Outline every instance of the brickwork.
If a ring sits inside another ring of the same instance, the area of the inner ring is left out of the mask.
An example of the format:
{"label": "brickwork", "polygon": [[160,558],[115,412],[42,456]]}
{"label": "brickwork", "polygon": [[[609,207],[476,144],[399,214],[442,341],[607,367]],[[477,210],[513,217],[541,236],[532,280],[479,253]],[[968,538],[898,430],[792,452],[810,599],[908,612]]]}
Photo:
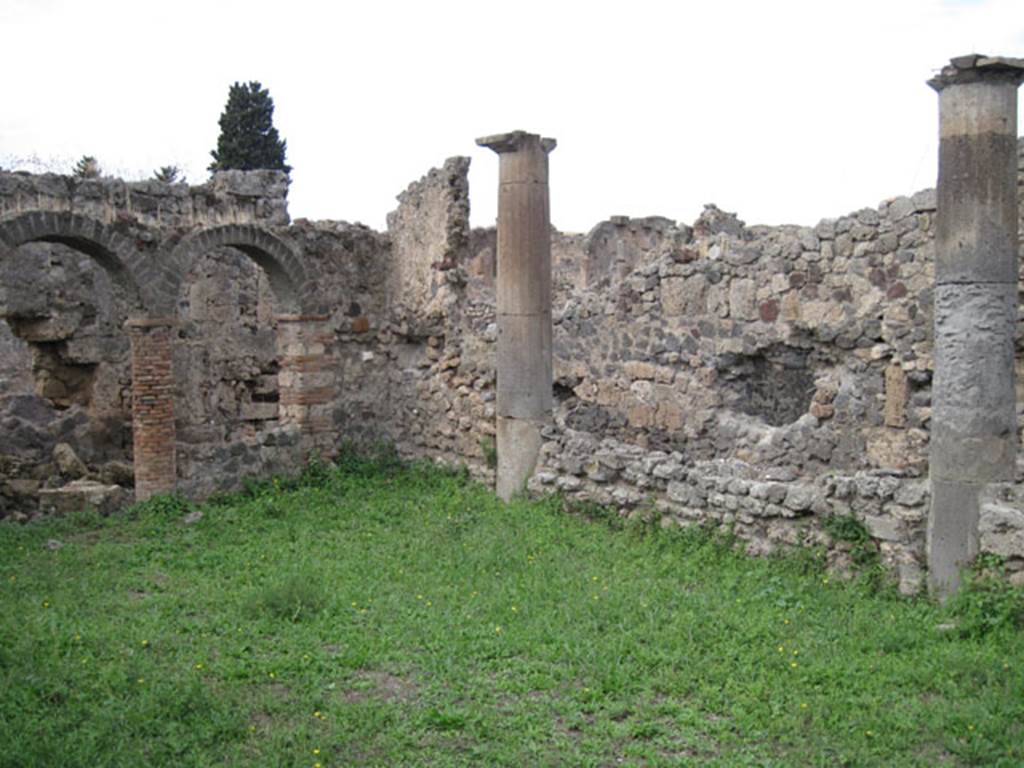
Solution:
{"label": "brickwork", "polygon": [[155,494],[174,491],[176,472],[175,446],[176,440],[173,399],[172,348],[173,324],[170,320],[133,319],[125,323],[131,342],[132,374],[132,412],[135,488],[136,499],[141,501]]}
{"label": "brickwork", "polygon": [[276,318],[278,331],[277,343],[280,368],[279,380],[279,419],[283,427],[290,424],[298,426],[301,432],[313,436],[315,444],[317,435],[325,436],[334,430],[333,405],[336,398],[335,368],[330,353],[335,336],[328,323],[330,317],[321,315],[280,315]]}

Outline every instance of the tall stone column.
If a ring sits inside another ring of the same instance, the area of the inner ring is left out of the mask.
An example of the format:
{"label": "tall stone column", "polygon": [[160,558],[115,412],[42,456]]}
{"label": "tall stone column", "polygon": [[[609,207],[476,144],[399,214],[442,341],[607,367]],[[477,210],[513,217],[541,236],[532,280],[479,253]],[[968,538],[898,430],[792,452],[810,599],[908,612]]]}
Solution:
{"label": "tall stone column", "polygon": [[541,429],[551,421],[553,405],[550,218],[548,180],[548,153],[555,148],[555,140],[519,131],[477,139],[477,144],[494,150],[500,155],[497,248],[497,474],[496,491],[505,500],[522,491],[536,467],[542,441]]}
{"label": "tall stone column", "polygon": [[276,317],[278,333],[277,340],[279,364],[279,419],[282,425],[295,424],[304,434],[312,436],[315,445],[328,439],[332,428],[331,411],[335,394],[335,377],[327,353],[332,338],[327,315],[280,315]]}
{"label": "tall stone column", "polygon": [[1024,76],[1024,60],[970,55],[956,58],[928,83],[939,93],[940,139],[937,202],[935,273],[935,371],[933,380],[930,449],[931,506],[927,541],[930,587],[942,599],[958,589],[961,569],[978,553],[979,490],[988,482],[1012,480],[1015,474],[1017,431],[1014,371],[1014,340],[1017,317],[1018,257],[1017,158],[1017,89]]}
{"label": "tall stone column", "polygon": [[155,494],[173,492],[176,482],[176,433],[173,408],[174,388],[172,361],[172,343],[175,321],[168,318],[131,318],[125,324],[130,339],[132,371],[131,395],[132,401],[133,453],[136,501],[142,501]]}

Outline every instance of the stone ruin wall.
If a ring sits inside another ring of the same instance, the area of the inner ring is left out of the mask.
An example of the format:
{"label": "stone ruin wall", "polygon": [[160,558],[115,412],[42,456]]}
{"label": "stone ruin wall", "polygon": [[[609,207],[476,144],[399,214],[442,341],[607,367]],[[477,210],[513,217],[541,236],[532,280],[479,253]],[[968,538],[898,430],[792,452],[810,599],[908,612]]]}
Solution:
{"label": "stone ruin wall", "polygon": [[[666,526],[708,522],[732,528],[756,554],[798,544],[826,544],[836,565],[849,562],[849,553],[829,539],[821,522],[829,515],[852,515],[865,524],[905,593],[922,587],[928,502],[928,429],[931,409],[934,191],[927,190],[811,226],[749,226],[710,205],[691,227],[662,218],[611,218],[584,236],[553,232],[556,413],[531,490],[597,501]],[[417,347],[414,339],[386,335],[383,356],[407,361],[390,375],[388,390],[406,406],[385,429],[405,453],[466,462],[481,477],[492,478],[486,457],[494,434],[494,229],[472,231],[453,286],[445,328]],[[980,526],[982,550],[1003,554],[1024,579],[1024,514],[990,504]],[[1024,186],[1024,142],[1019,169]]]}
{"label": "stone ruin wall", "polygon": [[[34,515],[40,489],[56,487],[79,476],[131,487],[131,370],[125,320],[140,308],[90,256],[59,243],[30,243],[0,264],[0,408],[4,440],[0,448],[0,517]],[[213,248],[190,264],[177,299],[174,361],[179,489],[197,497],[239,487],[241,477],[296,471],[305,459],[302,441],[293,431],[279,428],[279,357],[276,316],[284,311],[265,273],[252,259],[235,248]],[[196,186],[103,179],[76,182],[63,176],[0,173],[0,217],[35,210],[72,211],[118,227],[130,237],[167,244],[203,226],[250,223],[264,227],[301,252],[339,304],[329,323],[353,325],[352,315],[372,310],[381,291],[387,240],[365,227],[339,222],[288,222],[286,176],[272,172],[217,173],[209,184]],[[61,443],[69,445],[85,467],[62,466],[53,450]]]}
{"label": "stone ruin wall", "polygon": [[[922,585],[928,496],[927,465],[930,408],[934,192],[924,191],[810,227],[750,226],[710,205],[691,227],[663,218],[611,218],[583,236],[553,232],[556,412],[531,489],[595,501],[668,525],[708,522],[731,527],[758,554],[788,545],[825,543],[838,565],[850,557],[822,529],[824,516],[852,514],[865,523],[904,592]],[[199,187],[106,181],[83,184],[94,215],[179,231],[207,222],[261,222],[311,261],[330,301],[326,332],[336,394],[328,444],[390,442],[406,455],[466,464],[481,479],[494,479],[489,462],[494,433],[494,229],[469,230],[468,159],[453,158],[403,191],[385,234],[341,222],[288,222],[283,188],[243,173]],[[17,268],[4,267],[0,355],[14,362],[0,373],[0,419],[6,434],[25,434],[1,450],[5,509],[25,509],[35,488],[60,475],[51,454],[56,442],[70,442],[92,471],[116,478],[130,463],[130,434],[125,299],[88,257],[55,244],[20,248]],[[180,324],[175,353],[180,488],[197,496],[237,486],[240,477],[295,469],[308,448],[278,426],[275,297],[262,270],[234,249],[217,249],[194,264],[178,304]],[[0,174],[0,205],[6,211],[68,204],[53,178]],[[1024,521],[1000,508],[982,519],[982,549],[1003,553],[1024,574]]]}

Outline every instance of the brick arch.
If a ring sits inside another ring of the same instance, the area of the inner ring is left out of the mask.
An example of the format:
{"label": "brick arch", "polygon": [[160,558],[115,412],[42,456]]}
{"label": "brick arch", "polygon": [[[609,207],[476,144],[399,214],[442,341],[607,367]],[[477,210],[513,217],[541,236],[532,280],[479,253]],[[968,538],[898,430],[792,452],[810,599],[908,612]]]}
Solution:
{"label": "brick arch", "polygon": [[88,217],[68,212],[34,211],[0,219],[0,243],[12,252],[19,246],[34,242],[60,243],[89,256],[106,271],[114,282],[126,292],[136,309],[146,308],[163,303],[161,294],[171,290],[174,280],[168,269],[140,252],[131,241],[108,226]]}
{"label": "brick arch", "polygon": [[285,311],[312,311],[314,289],[307,271],[300,258],[287,244],[266,230],[252,225],[226,225],[206,229],[185,238],[176,247],[171,257],[173,262],[179,266],[178,273],[183,280],[189,266],[204,254],[217,247],[231,247],[242,251],[267,274],[272,291]]}

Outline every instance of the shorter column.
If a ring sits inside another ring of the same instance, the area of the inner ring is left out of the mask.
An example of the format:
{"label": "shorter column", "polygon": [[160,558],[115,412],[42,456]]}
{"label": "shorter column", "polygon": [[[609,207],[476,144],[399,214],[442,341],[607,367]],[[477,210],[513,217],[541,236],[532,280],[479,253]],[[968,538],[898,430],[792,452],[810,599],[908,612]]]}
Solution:
{"label": "shorter column", "polygon": [[335,375],[327,354],[333,336],[328,325],[329,315],[280,315],[275,318],[277,323],[277,338],[279,365],[279,420],[282,425],[294,424],[305,434],[324,439],[332,432],[333,422],[331,414],[336,393]]}
{"label": "shorter column", "polygon": [[536,468],[543,440],[541,430],[551,422],[553,409],[552,312],[548,155],[556,146],[555,140],[519,131],[476,139],[478,145],[489,148],[499,155],[496,304],[497,332],[497,455],[496,492],[504,501],[523,491]]}
{"label": "shorter column", "polygon": [[176,323],[172,318],[131,318],[124,324],[130,338],[132,371],[132,407],[133,457],[136,501],[142,501],[156,494],[173,492],[176,484],[176,435],[173,404],[174,384],[172,361],[172,340]]}

